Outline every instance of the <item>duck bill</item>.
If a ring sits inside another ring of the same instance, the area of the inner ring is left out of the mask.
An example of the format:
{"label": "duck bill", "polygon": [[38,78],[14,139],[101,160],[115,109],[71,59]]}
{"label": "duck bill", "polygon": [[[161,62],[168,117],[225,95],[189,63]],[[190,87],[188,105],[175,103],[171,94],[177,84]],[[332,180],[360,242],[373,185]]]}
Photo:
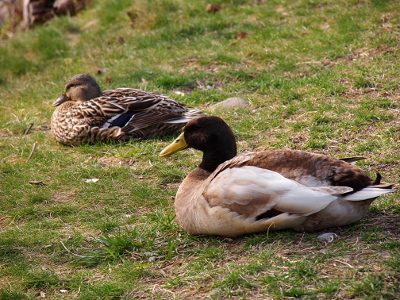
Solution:
{"label": "duck bill", "polygon": [[63,95],[58,98],[57,98],[55,102],[53,102],[52,106],[58,106],[68,100],[67,96],[64,93]]}
{"label": "duck bill", "polygon": [[185,149],[189,147],[188,146],[184,138],[184,133],[182,133],[179,137],[175,139],[176,140],[163,149],[159,155],[161,157],[167,157],[172,155],[177,152]]}

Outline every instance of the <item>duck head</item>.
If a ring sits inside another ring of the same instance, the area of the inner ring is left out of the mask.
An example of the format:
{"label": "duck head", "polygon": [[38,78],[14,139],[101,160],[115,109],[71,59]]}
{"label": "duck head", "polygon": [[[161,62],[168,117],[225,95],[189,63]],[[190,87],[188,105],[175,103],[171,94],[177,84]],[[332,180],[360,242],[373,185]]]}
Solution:
{"label": "duck head", "polygon": [[65,89],[61,97],[57,98],[55,102],[51,106],[58,106],[63,103],[67,101],[85,101],[101,96],[101,89],[96,80],[92,76],[85,74],[79,74],[72,77],[68,82],[65,87]]}
{"label": "duck head", "polygon": [[215,170],[218,165],[232,158],[236,155],[236,142],[234,134],[230,128],[221,118],[214,116],[202,116],[189,121],[184,128],[182,133],[175,141],[165,148],[164,148],[160,154],[161,157],[167,157],[179,151],[190,147],[203,152],[203,159],[199,167],[211,172]]}

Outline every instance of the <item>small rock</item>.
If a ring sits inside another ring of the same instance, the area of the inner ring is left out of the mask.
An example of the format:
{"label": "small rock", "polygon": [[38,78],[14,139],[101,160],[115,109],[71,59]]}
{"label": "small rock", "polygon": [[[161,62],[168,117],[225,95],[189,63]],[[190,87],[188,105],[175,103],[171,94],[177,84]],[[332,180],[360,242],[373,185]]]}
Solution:
{"label": "small rock", "polygon": [[155,262],[157,260],[156,253],[152,252],[144,252],[144,253],[150,262]]}
{"label": "small rock", "polygon": [[231,109],[248,107],[250,106],[249,102],[239,97],[232,97],[217,103],[211,106],[212,110],[214,108],[218,108]]}
{"label": "small rock", "polygon": [[329,243],[333,242],[334,239],[338,237],[337,234],[333,233],[325,233],[320,235],[319,234],[318,239],[319,239],[324,242]]}

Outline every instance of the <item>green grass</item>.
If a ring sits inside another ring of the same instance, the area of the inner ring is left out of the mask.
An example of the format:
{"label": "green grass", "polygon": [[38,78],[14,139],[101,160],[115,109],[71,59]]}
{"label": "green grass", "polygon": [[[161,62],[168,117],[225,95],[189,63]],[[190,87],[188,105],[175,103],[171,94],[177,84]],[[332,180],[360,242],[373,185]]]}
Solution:
{"label": "green grass", "polygon": [[[181,0],[127,1],[106,0],[95,2],[75,17],[59,17],[29,31],[21,31],[8,38],[1,30],[0,51],[0,196],[1,204],[0,231],[0,299],[228,299],[270,298],[275,299],[396,299],[399,292],[399,192],[382,197],[372,205],[370,213],[355,225],[329,229],[339,236],[333,243],[325,244],[317,239],[319,233],[307,234],[284,231],[255,234],[233,239],[204,236],[193,237],[186,234],[174,220],[173,200],[179,183],[199,162],[200,153],[188,150],[168,159],[157,157],[160,151],[172,138],[158,138],[147,141],[122,144],[106,143],[69,147],[58,144],[50,134],[51,103],[60,95],[67,79],[78,73],[93,74],[104,89],[124,86],[144,89],[169,95],[186,104],[223,117],[232,127],[237,137],[239,151],[290,148],[325,153],[336,157],[363,156],[369,159],[357,163],[370,174],[380,171],[385,181],[399,184],[399,54],[399,3],[395,1],[341,1],[326,0],[270,1],[218,0],[213,3],[223,7],[218,13],[205,13],[207,1]],[[232,111],[209,109],[210,104],[238,95],[252,103],[250,108]],[[244,39],[237,39],[236,34],[243,31],[249,33]],[[28,161],[34,143],[38,146]],[[84,182],[97,177],[98,182]],[[32,130],[24,134],[32,122]]]}

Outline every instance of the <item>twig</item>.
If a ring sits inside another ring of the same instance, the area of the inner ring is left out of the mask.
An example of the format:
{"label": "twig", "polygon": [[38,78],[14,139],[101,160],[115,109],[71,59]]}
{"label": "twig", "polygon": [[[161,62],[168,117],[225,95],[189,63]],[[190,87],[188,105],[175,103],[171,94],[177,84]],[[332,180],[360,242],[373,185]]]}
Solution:
{"label": "twig", "polygon": [[33,155],[37,145],[37,142],[35,142],[32,149],[30,154],[27,160],[27,162],[30,160]]}
{"label": "twig", "polygon": [[70,251],[61,240],[60,242],[61,244],[66,251],[71,254],[79,257],[84,257],[84,256],[76,254]]}
{"label": "twig", "polygon": [[321,64],[321,62],[319,61],[308,61],[304,62],[300,62],[296,63],[296,65],[305,64]]}
{"label": "twig", "polygon": [[26,130],[24,134],[25,135],[27,135],[30,131],[34,124],[32,123],[30,123],[30,124]]}
{"label": "twig", "polygon": [[354,268],[355,267],[350,264],[346,262],[338,260],[333,260],[340,263],[341,263],[350,267]]}
{"label": "twig", "polygon": [[61,244],[65,250],[69,253],[71,253],[71,252],[65,245],[61,240],[60,242]]}

